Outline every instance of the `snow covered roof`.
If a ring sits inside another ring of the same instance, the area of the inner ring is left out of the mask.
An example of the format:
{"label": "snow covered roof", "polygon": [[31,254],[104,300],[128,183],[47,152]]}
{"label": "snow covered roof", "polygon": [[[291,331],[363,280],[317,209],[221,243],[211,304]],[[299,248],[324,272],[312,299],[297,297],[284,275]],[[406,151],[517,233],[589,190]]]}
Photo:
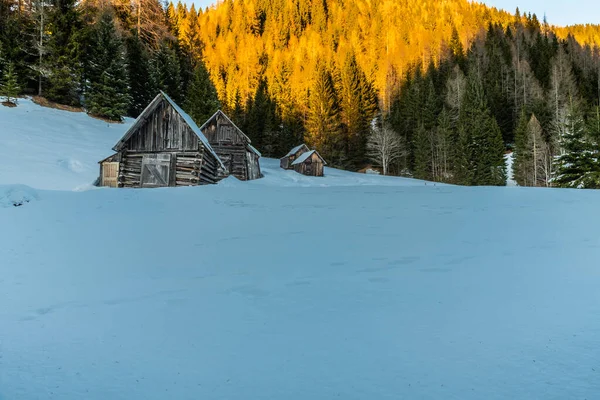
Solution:
{"label": "snow covered roof", "polygon": [[203,130],[209,123],[211,121],[219,115],[223,116],[227,121],[232,124],[237,131],[247,140],[247,143],[251,143],[251,141],[249,137],[229,118],[224,112],[219,109],[200,127],[200,130]]}
{"label": "snow covered roof", "polygon": [[260,157],[262,157],[262,155],[256,148],[249,144],[248,143],[248,147]]}
{"label": "snow covered roof", "polygon": [[300,164],[304,162],[310,157],[314,154],[318,154],[316,155],[322,160],[325,165],[327,164],[321,155],[315,150],[311,150],[311,151],[304,153],[295,160],[292,164],[292,165],[296,165]]}
{"label": "snow covered roof", "polygon": [[193,132],[203,144],[206,149],[217,159],[222,169],[227,169],[226,168],[222,161],[213,149],[208,140],[204,135],[201,130],[190,116],[182,109],[165,93],[161,91],[139,116],[134,123],[125,134],[113,148],[114,151],[119,151],[123,144],[133,135],[137,128],[144,120],[144,115],[158,105],[163,97],[175,110],[183,119]]}
{"label": "snow covered roof", "polygon": [[283,158],[288,157],[297,153],[302,147],[306,147],[306,150],[308,150],[308,147],[304,144],[300,144],[302,145],[299,145],[290,150]]}

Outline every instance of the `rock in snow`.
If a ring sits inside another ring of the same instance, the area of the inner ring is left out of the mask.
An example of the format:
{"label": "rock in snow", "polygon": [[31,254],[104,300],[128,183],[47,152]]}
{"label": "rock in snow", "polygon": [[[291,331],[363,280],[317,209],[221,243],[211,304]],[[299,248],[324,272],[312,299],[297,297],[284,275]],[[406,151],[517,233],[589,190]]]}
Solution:
{"label": "rock in snow", "polygon": [[[42,109],[23,101],[17,109],[0,109],[0,123],[27,109],[33,114],[26,132],[0,129],[0,141],[20,151],[34,135],[35,147],[27,156],[16,154],[0,164],[0,185],[19,182],[35,187],[0,186],[1,199],[38,199],[22,207],[0,207],[0,399],[98,399],[475,399],[549,399],[596,398],[600,392],[600,237],[599,192],[518,188],[467,188],[326,169],[324,178],[308,177],[279,169],[277,160],[262,159],[265,179],[245,183],[230,178],[215,186],[148,190],[103,189],[78,192],[69,190],[87,184],[95,177],[87,167],[79,174],[61,168],[45,171],[59,159],[75,159],[88,166],[108,152],[113,141],[96,135],[120,136],[114,126],[103,127],[84,116]],[[53,128],[56,121],[71,122],[70,128]]]}

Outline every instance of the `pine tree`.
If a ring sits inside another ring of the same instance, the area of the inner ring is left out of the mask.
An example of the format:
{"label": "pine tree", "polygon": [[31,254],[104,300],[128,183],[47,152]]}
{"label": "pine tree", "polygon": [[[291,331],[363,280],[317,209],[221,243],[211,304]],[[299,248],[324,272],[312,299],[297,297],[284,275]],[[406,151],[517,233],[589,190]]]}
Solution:
{"label": "pine tree", "polygon": [[550,67],[550,81],[549,102],[552,113],[552,135],[554,150],[556,154],[561,153],[560,144],[564,142],[564,136],[567,134],[566,129],[570,122],[568,120],[569,111],[579,107],[579,95],[570,60],[564,49],[560,47]]}
{"label": "pine tree", "polygon": [[340,105],[340,115],[343,128],[345,132],[346,152],[349,164],[356,167],[364,161],[366,147],[366,142],[369,130],[369,124],[374,117],[377,109],[376,97],[372,88],[364,75],[358,66],[354,55],[350,53],[347,57],[339,73],[338,86],[338,94]]}
{"label": "pine tree", "polygon": [[3,72],[5,68],[6,61],[5,57],[5,53],[3,47],[2,41],[0,41],[0,81],[1,81],[3,76]]}
{"label": "pine tree", "polygon": [[423,106],[419,115],[421,122],[414,134],[415,167],[414,176],[419,179],[434,180],[438,166],[437,153],[438,140],[437,135],[437,98],[432,79],[427,79],[426,84],[427,88],[427,92]]}
{"label": "pine tree", "polygon": [[506,168],[504,160],[504,146],[500,130],[488,107],[481,80],[476,73],[471,73],[468,77],[467,89],[463,106],[458,122],[459,142],[457,147],[456,168],[457,183],[468,185],[494,185],[501,186],[506,184]]}
{"label": "pine tree", "polygon": [[445,107],[444,107],[438,117],[437,124],[437,144],[436,148],[438,165],[437,170],[434,175],[434,180],[438,180],[444,182],[451,182],[453,177],[452,160],[452,152],[455,134],[453,130],[452,124],[449,113]]}
{"label": "pine tree", "polygon": [[458,32],[455,26],[453,26],[450,40],[449,44],[449,48],[453,58],[454,63],[458,65],[461,69],[465,70],[466,66],[466,59],[463,45]]}
{"label": "pine tree", "polygon": [[305,140],[310,147],[315,148],[325,157],[339,164],[342,160],[343,154],[340,150],[340,113],[338,99],[334,87],[333,80],[330,74],[324,66],[320,66],[310,94],[310,105],[306,125],[306,136]]}
{"label": "pine tree", "polygon": [[553,171],[552,160],[549,147],[544,138],[542,128],[535,114],[529,115],[523,110],[522,110],[518,126],[515,133],[515,145],[513,171],[513,177],[520,186],[549,186]]}
{"label": "pine tree", "polygon": [[137,117],[145,108],[156,95],[158,91],[155,86],[152,74],[150,68],[150,57],[147,52],[138,36],[135,33],[126,39],[128,76],[129,80],[129,89],[131,100],[128,110],[128,115],[132,117]]}
{"label": "pine tree", "polygon": [[253,99],[249,103],[245,128],[246,133],[248,134],[255,146],[261,149],[270,148],[265,154],[272,152],[272,147],[270,141],[276,137],[275,106],[268,93],[267,81],[261,79],[256,93]]}
{"label": "pine tree", "polygon": [[554,181],[555,185],[560,187],[575,188],[599,188],[598,174],[600,173],[600,165],[598,161],[598,150],[593,144],[589,135],[587,134],[584,119],[578,105],[573,105],[568,108],[564,135],[561,140],[561,146],[563,153],[558,157],[557,164],[557,175]]}
{"label": "pine tree", "polygon": [[44,94],[49,100],[63,104],[72,105],[79,105],[81,71],[79,63],[80,55],[80,44],[81,36],[78,32],[81,28],[81,17],[75,0],[54,0],[53,6],[48,14],[48,27],[52,33],[49,37],[47,45],[49,55],[47,60],[48,72],[47,87]]}
{"label": "pine tree", "polygon": [[217,97],[216,90],[210,79],[210,77],[203,62],[199,61],[194,72],[194,77],[188,90],[184,106],[187,113],[200,125],[207,121],[220,107],[220,103]]}
{"label": "pine tree", "polygon": [[115,121],[121,121],[128,109],[130,98],[128,91],[127,70],[123,45],[115,26],[113,15],[105,10],[101,15],[94,32],[91,57],[90,85],[86,95],[86,107],[88,112],[93,115]]}
{"label": "pine tree", "polygon": [[528,147],[528,116],[524,109],[522,109],[519,118],[517,127],[514,134],[515,140],[513,167],[513,179],[521,186],[532,186],[532,182],[528,181],[528,174],[527,172],[531,163],[531,153]]}
{"label": "pine tree", "polygon": [[19,102],[17,97],[20,91],[20,88],[17,81],[17,77],[15,72],[15,68],[13,63],[9,63],[5,73],[3,74],[3,78],[0,85],[0,97],[4,97],[4,102],[9,105],[15,105]]}
{"label": "pine tree", "polygon": [[181,73],[180,61],[176,52],[172,47],[171,43],[164,41],[160,45],[159,49],[156,51],[152,60],[152,71],[153,79],[158,89],[163,91],[169,95],[175,102],[180,102],[183,88]]}
{"label": "pine tree", "polygon": [[414,177],[419,179],[432,180],[431,171],[431,153],[430,132],[425,128],[424,124],[420,124],[414,135],[414,146],[415,158]]}

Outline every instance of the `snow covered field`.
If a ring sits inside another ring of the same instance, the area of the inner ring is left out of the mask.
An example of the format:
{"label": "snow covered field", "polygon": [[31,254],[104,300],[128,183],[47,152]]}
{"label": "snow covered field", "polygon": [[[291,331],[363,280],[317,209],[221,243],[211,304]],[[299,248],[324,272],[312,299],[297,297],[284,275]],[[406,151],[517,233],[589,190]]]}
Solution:
{"label": "snow covered field", "polygon": [[[0,400],[59,399],[403,399],[594,399],[600,397],[600,221],[598,192],[512,188],[466,188],[428,184],[420,181],[349,173],[327,169],[325,178],[309,178],[278,169],[276,160],[263,160],[264,180],[245,183],[229,179],[215,186],[177,189],[71,191],[88,185],[97,175],[96,161],[106,155],[127,127],[102,123],[78,114],[42,109],[24,101],[18,109],[0,109],[0,144],[8,143],[15,155],[1,145],[0,178]],[[75,172],[55,160],[75,160],[85,167]],[[16,125],[14,114],[30,112],[27,126]],[[17,153],[29,147],[28,155]]]}

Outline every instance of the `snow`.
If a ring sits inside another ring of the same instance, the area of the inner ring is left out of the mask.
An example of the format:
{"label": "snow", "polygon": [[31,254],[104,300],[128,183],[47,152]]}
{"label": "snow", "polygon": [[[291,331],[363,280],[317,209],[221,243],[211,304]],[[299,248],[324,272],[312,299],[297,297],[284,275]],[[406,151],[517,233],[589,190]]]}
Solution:
{"label": "snow", "polygon": [[510,187],[518,186],[517,182],[514,180],[513,173],[514,175],[513,168],[514,154],[515,153],[511,152],[509,153],[504,155],[506,165],[507,179],[507,186],[512,186]]}
{"label": "snow", "polygon": [[[89,167],[89,158],[101,159],[119,134],[86,116],[38,108],[25,100],[15,109],[0,108],[0,123],[9,122],[10,130],[0,129],[0,139],[17,151],[29,149],[29,156],[0,163],[0,399],[92,399],[355,399],[594,399],[600,392],[600,271],[596,261],[600,255],[598,192],[525,188],[467,188],[392,177],[352,173],[326,168],[324,177],[310,177],[279,169],[277,160],[260,159],[265,178],[245,183],[229,177],[218,185],[191,188],[66,190],[86,185],[95,174],[58,167],[58,160],[74,159]],[[30,115],[28,126],[10,122],[26,113]],[[12,200],[29,200],[16,208]]]}
{"label": "snow", "polygon": [[0,184],[22,184],[41,189],[72,190],[83,185],[91,185],[99,175],[98,161],[112,154],[111,148],[132,124],[133,120],[128,118],[123,124],[109,123],[91,118],[84,113],[70,112],[41,107],[26,99],[20,99],[18,108],[0,107]]}
{"label": "snow", "polygon": [[297,165],[302,163],[314,154],[316,153],[323,161],[324,162],[323,158],[320,155],[316,150],[311,150],[300,155],[292,164],[293,165]]}
{"label": "snow", "polygon": [[305,144],[300,144],[302,145],[299,145],[290,150],[283,158],[288,157],[297,153],[301,148],[305,146]]}

